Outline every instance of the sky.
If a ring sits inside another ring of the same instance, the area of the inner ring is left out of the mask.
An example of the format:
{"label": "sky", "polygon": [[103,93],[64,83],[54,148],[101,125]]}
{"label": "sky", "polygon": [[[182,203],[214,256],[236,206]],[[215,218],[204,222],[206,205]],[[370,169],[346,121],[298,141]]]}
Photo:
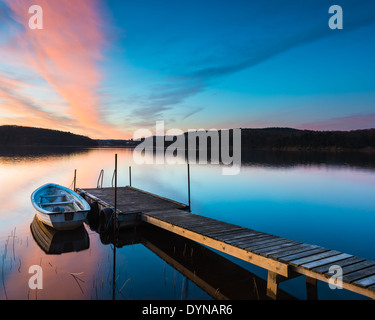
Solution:
{"label": "sky", "polygon": [[[242,0],[157,0],[58,0],[0,0],[0,125],[18,125],[57,129],[85,135],[99,139],[129,139],[137,129],[148,129],[155,133],[155,121],[164,121],[166,129],[205,129],[287,127],[316,130],[349,130],[375,128],[375,2],[371,0],[340,0],[274,0],[264,1]],[[343,29],[330,29],[328,23],[332,15],[328,12],[331,5],[341,5],[343,12]],[[43,29],[31,29],[29,7],[38,4],[43,10]]]}

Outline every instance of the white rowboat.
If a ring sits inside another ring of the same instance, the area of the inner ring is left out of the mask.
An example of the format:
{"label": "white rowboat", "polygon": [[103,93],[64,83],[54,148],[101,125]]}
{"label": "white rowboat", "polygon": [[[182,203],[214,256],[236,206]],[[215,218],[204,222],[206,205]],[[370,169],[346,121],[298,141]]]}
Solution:
{"label": "white rowboat", "polygon": [[31,196],[31,201],[35,209],[37,218],[47,225],[58,230],[70,230],[81,226],[86,219],[87,215],[90,210],[90,206],[80,195],[65,187],[52,183],[44,185],[34,191]]}

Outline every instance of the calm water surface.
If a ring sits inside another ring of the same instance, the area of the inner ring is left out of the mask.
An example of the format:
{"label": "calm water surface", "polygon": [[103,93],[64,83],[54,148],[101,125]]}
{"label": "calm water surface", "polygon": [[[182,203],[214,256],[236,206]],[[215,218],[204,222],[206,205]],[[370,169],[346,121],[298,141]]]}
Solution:
{"label": "calm water surface", "polygon": [[[187,174],[185,165],[137,165],[133,163],[132,150],[127,149],[55,150],[43,150],[31,149],[21,153],[10,150],[0,150],[0,257],[0,299],[210,299],[222,293],[209,285],[232,287],[231,298],[263,298],[264,283],[267,276],[266,271],[231,257],[228,263],[222,257],[227,257],[207,249],[157,231],[139,228],[122,232],[115,248],[111,240],[100,235],[88,224],[73,234],[55,234],[50,250],[55,254],[46,253],[34,239],[30,230],[34,217],[30,196],[33,190],[49,181],[71,187],[75,168],[77,171],[77,187],[96,187],[99,171],[104,168],[104,186],[110,186],[114,165],[114,153],[118,154],[119,167],[118,185],[129,184],[128,167],[132,165],[132,185],[187,204]],[[373,245],[375,241],[375,166],[371,155],[361,154],[304,154],[265,152],[257,152],[246,157],[238,176],[223,176],[220,166],[191,165],[191,195],[193,212],[220,220],[299,241],[322,246],[369,259],[375,260]],[[345,290],[330,290],[327,283],[318,283],[318,294],[320,299],[366,299]],[[306,299],[304,276],[280,284],[280,289],[299,299]],[[28,272],[30,265],[41,265],[43,272],[43,289],[29,290],[28,282],[31,276]],[[249,291],[234,285],[237,280],[233,274],[259,282],[256,290],[249,283]],[[214,279],[211,271],[215,268],[221,279]],[[193,275],[195,271],[203,274],[199,280]]]}

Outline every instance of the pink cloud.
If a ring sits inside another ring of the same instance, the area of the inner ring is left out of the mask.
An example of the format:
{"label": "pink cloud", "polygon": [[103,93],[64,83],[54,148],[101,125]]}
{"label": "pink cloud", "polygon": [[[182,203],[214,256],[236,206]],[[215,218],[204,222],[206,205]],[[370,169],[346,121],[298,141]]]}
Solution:
{"label": "pink cloud", "polygon": [[[36,2],[32,0],[4,0],[11,10],[14,19],[23,26],[21,33],[13,37],[7,48],[8,52],[23,60],[19,64],[27,66],[53,87],[60,97],[66,101],[69,107],[65,116],[72,118],[80,127],[84,128],[85,134],[96,137],[103,136],[118,136],[122,134],[104,122],[100,110],[100,98],[98,91],[103,77],[100,68],[100,63],[103,58],[102,53],[106,43],[106,36],[103,30],[104,23],[101,17],[99,4],[97,0],[82,0],[78,1],[64,0],[55,1],[45,0],[39,0],[37,4],[43,8],[43,30],[33,30],[28,27],[30,16],[27,9]],[[60,125],[56,122],[56,126]]]}

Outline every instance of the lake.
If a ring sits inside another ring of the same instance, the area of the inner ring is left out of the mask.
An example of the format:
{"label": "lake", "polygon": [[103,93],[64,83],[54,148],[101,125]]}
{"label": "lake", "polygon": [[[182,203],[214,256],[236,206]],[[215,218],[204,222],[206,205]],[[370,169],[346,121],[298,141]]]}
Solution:
{"label": "lake", "polygon": [[[188,203],[186,165],[138,165],[134,163],[131,149],[112,149],[26,148],[21,150],[0,150],[0,252],[1,260],[0,299],[168,299],[180,300],[191,299],[212,299],[222,294],[214,286],[226,286],[230,297],[252,299],[263,298],[262,291],[267,275],[266,271],[239,260],[151,228],[140,228],[122,231],[117,246],[100,235],[88,224],[73,234],[54,236],[54,249],[50,252],[36,242],[30,230],[35,216],[29,195],[42,184],[50,182],[72,187],[74,172],[77,168],[77,188],[96,187],[100,170],[104,170],[103,186],[111,186],[114,163],[114,154],[118,153],[118,186],[129,185],[128,167],[132,166],[132,186],[184,203]],[[242,226],[299,241],[322,246],[375,261],[373,246],[375,242],[375,162],[372,154],[271,152],[254,151],[244,155],[240,175],[224,176],[220,165],[191,165],[191,196],[192,212]],[[318,299],[367,299],[362,296],[343,290],[331,290],[327,283],[318,282]],[[300,299],[306,299],[305,278],[301,277],[280,284],[285,294]],[[29,268],[33,265],[41,266],[43,273],[43,289],[29,289]],[[238,279],[229,279],[234,273],[250,280],[248,288],[234,285]],[[224,277],[225,272],[232,272]]]}

